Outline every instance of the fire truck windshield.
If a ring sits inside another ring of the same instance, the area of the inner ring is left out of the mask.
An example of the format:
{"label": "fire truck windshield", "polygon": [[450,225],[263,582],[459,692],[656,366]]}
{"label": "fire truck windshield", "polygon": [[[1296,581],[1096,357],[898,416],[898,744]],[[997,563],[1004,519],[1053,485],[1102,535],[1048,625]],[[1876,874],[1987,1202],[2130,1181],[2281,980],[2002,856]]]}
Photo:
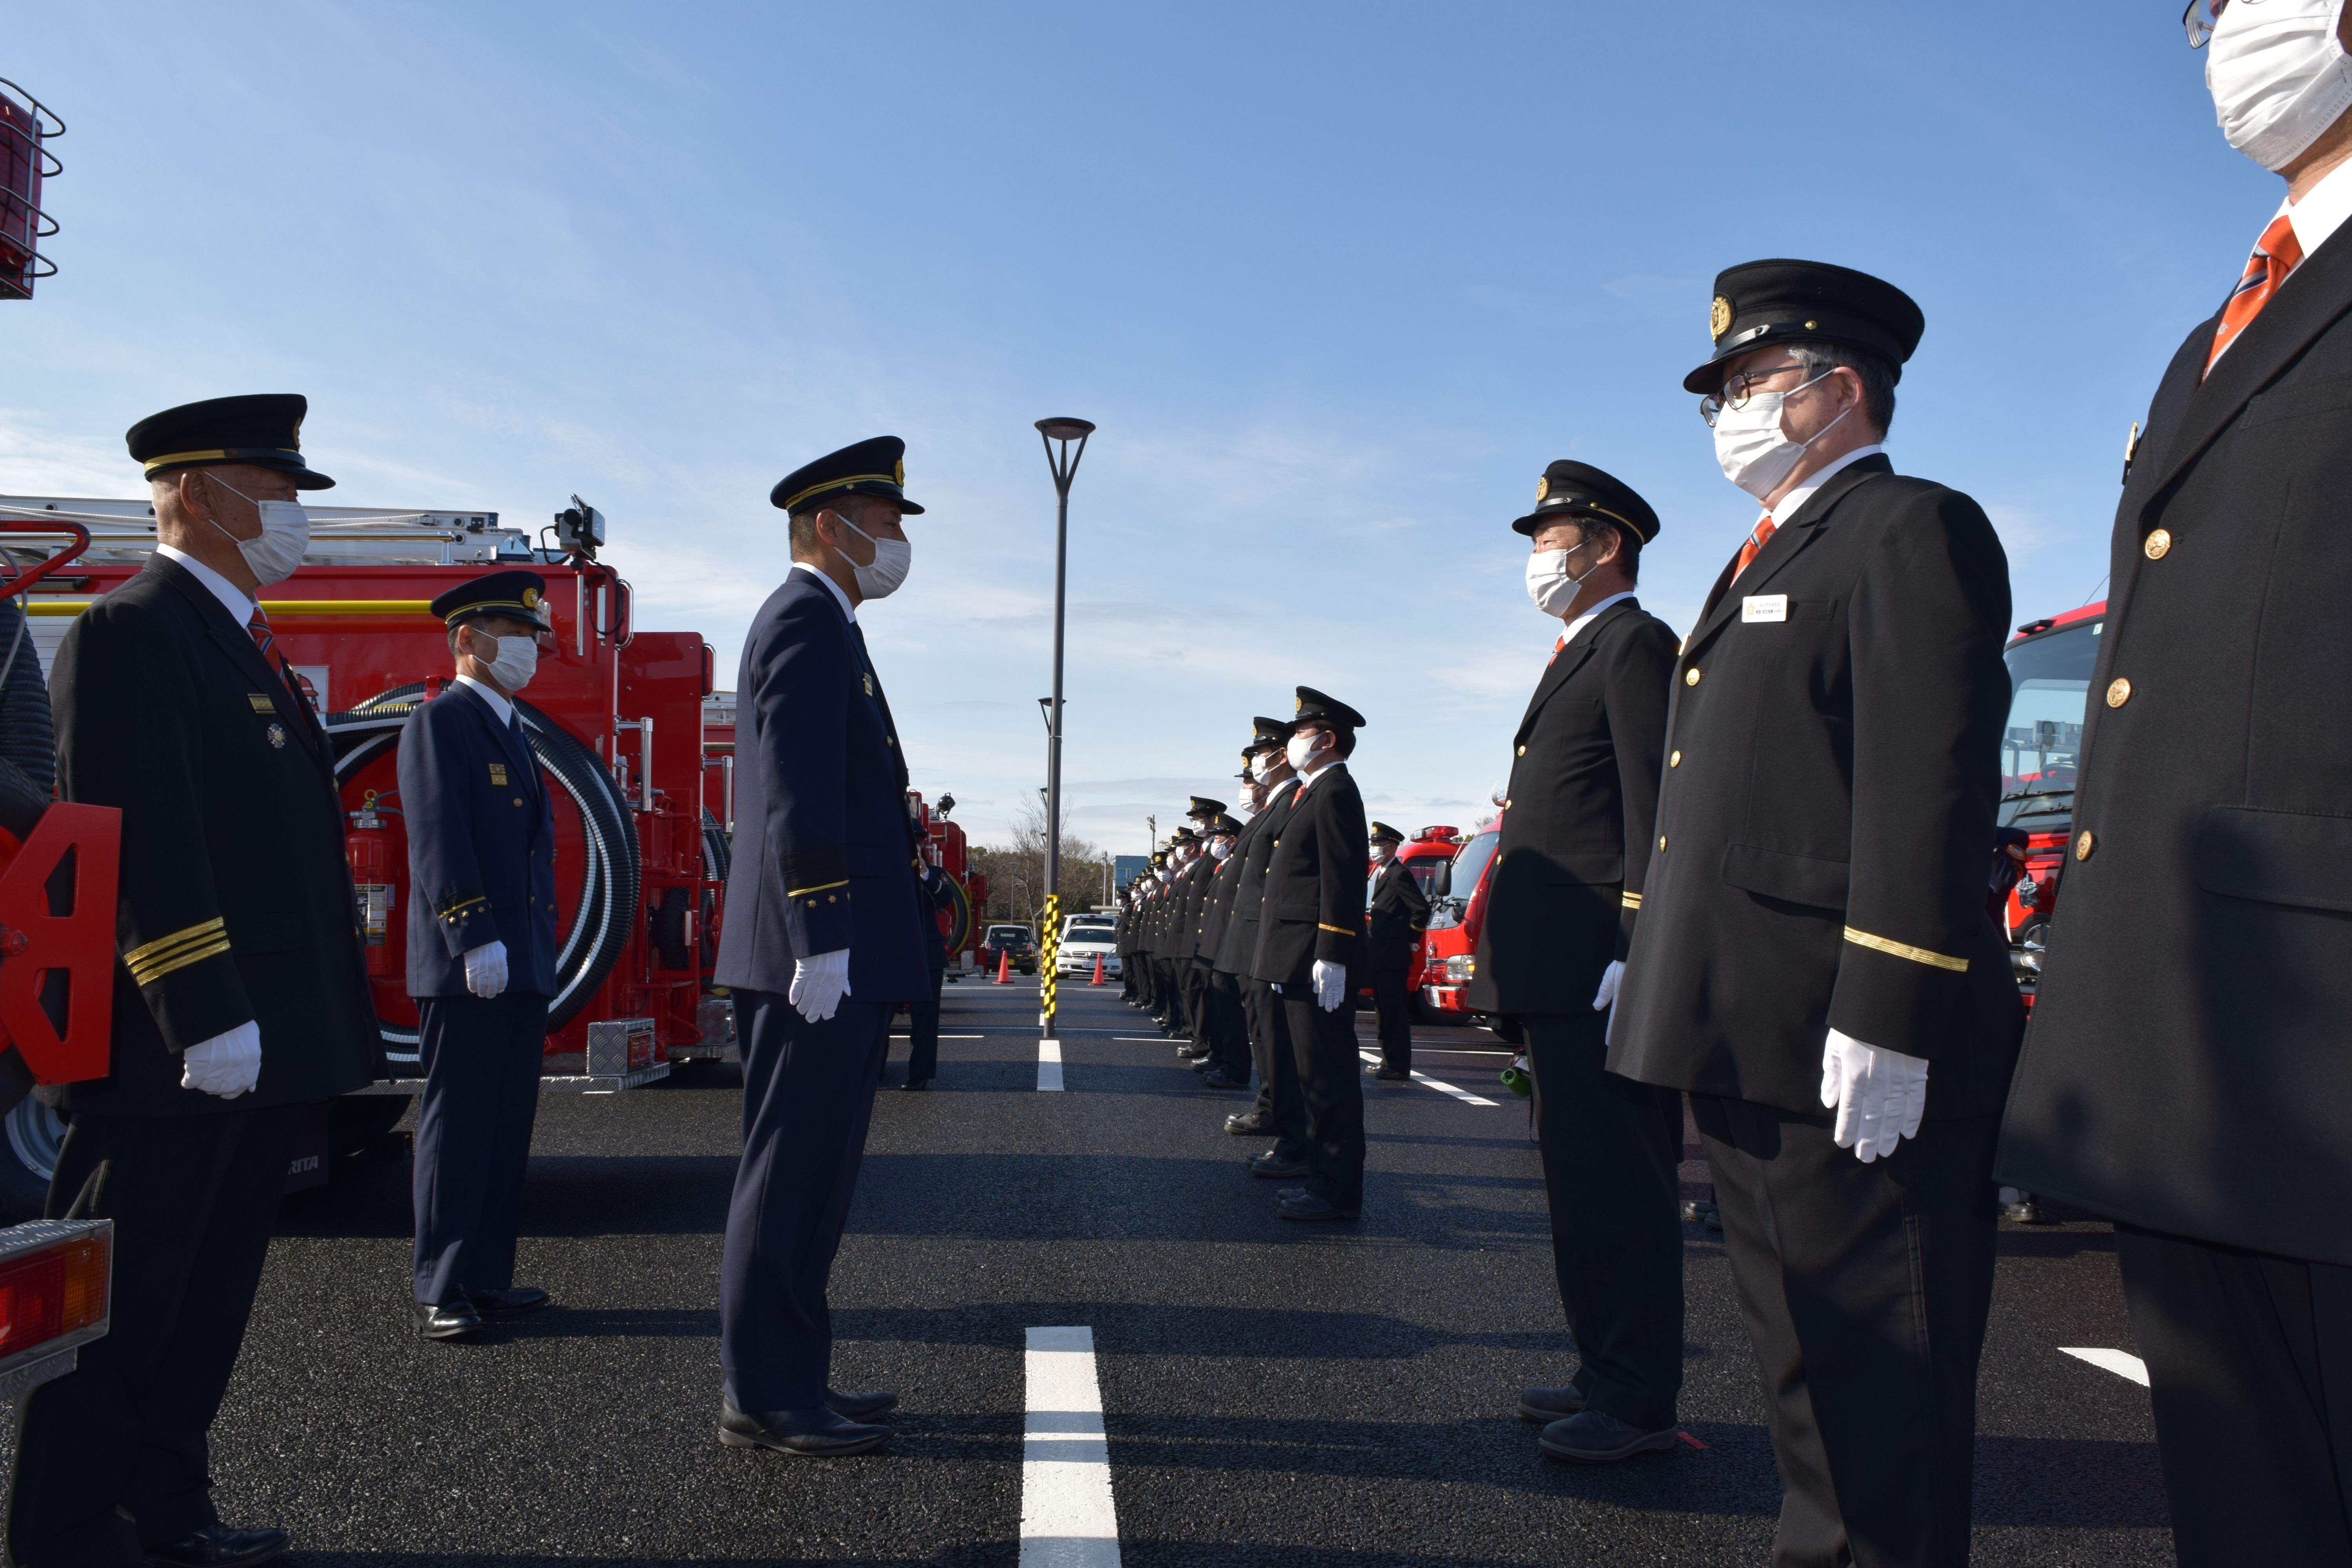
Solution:
{"label": "fire truck windshield", "polygon": [[1433,896],[1429,929],[1444,929],[1460,924],[1469,900],[1496,849],[1500,833],[1491,829],[1474,835],[1454,857],[1446,874],[1446,892],[1442,896]]}
{"label": "fire truck windshield", "polygon": [[2087,694],[2096,657],[2102,621],[2085,621],[2014,644],[2004,656],[2012,680],[2012,699],[2002,742],[2002,793],[1999,822],[2038,831],[2051,827],[2048,818],[2071,815]]}

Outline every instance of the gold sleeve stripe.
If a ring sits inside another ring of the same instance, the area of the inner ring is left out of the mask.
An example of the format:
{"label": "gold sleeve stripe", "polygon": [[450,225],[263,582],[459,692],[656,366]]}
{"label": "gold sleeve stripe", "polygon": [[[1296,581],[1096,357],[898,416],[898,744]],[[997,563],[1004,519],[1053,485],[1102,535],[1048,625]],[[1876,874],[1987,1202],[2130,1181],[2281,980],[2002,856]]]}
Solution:
{"label": "gold sleeve stripe", "polygon": [[1627,891],[1621,891],[1621,906],[1628,910],[1640,910],[1643,903],[1643,896],[1640,892]]}
{"label": "gold sleeve stripe", "polygon": [[798,897],[813,893],[847,886],[849,881],[845,879],[837,881],[803,888],[787,889],[787,897]]}
{"label": "gold sleeve stripe", "polygon": [[446,904],[436,910],[437,918],[446,921],[454,921],[459,918],[465,911],[477,905],[488,905],[487,895],[475,895]]}
{"label": "gold sleeve stripe", "polygon": [[147,977],[156,973],[167,972],[167,966],[176,966],[185,954],[199,948],[209,949],[216,945],[226,946],[228,940],[223,931],[214,930],[192,939],[143,955],[135,963],[126,962],[126,966],[136,983],[144,984]]}
{"label": "gold sleeve stripe", "polygon": [[1914,962],[1953,972],[1965,972],[1970,967],[1969,959],[1951,956],[1862,931],[1849,926],[1844,929],[1844,939],[1848,942]]}
{"label": "gold sleeve stripe", "polygon": [[1331,931],[1338,934],[1357,935],[1361,933],[1350,928],[1318,922],[1318,930]]}
{"label": "gold sleeve stripe", "polygon": [[212,957],[227,953],[232,950],[229,941],[223,935],[209,943],[164,957],[131,972],[135,984],[142,987],[151,984],[174,972]]}
{"label": "gold sleeve stripe", "polygon": [[123,953],[123,963],[135,969],[169,949],[220,934],[225,931],[224,919],[215,918],[145,943]]}

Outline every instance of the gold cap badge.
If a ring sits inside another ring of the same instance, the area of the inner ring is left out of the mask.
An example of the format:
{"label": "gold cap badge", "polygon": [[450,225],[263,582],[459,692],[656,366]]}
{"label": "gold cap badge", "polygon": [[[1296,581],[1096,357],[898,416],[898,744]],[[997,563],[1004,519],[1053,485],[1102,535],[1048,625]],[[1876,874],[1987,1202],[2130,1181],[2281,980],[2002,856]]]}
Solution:
{"label": "gold cap badge", "polygon": [[1539,504],[1549,496],[1549,479],[1548,476],[1539,477],[1535,500]]}
{"label": "gold cap badge", "polygon": [[526,586],[522,591],[520,597],[523,607],[535,609],[539,605],[541,596],[539,590]]}
{"label": "gold cap badge", "polygon": [[894,483],[903,488],[905,481],[905,467],[902,459],[894,464]]}
{"label": "gold cap badge", "polygon": [[1717,295],[1713,298],[1710,318],[1710,337],[1719,340],[1730,327],[1733,318],[1732,303],[1725,296]]}

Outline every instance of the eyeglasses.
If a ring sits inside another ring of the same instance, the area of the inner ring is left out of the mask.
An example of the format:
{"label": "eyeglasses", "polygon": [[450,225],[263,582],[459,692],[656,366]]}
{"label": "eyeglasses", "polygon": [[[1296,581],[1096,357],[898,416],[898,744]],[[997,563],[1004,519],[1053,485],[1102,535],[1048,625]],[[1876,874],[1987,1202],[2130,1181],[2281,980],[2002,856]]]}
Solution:
{"label": "eyeglasses", "polygon": [[1727,379],[1720,392],[1703,396],[1699,404],[1702,420],[1712,428],[1722,410],[1727,406],[1735,410],[1744,408],[1759,384],[1790,371],[1803,371],[1809,368],[1801,363],[1791,363],[1769,368],[1738,373]]}
{"label": "eyeglasses", "polygon": [[[2203,48],[2210,40],[2222,13],[2232,0],[2190,0],[2182,16],[2182,22],[2189,47],[2192,49]],[[2260,5],[2263,0],[2241,0],[2245,5]]]}

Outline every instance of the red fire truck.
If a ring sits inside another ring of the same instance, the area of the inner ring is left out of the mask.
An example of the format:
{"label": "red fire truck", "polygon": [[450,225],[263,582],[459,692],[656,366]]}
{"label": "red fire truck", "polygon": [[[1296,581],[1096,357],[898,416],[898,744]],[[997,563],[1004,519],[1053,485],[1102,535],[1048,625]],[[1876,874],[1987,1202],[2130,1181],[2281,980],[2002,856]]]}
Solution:
{"label": "red fire truck", "polygon": [[[1451,865],[1463,842],[1455,826],[1430,826],[1420,830],[1395,850],[1397,858],[1432,905],[1433,916],[1437,901],[1445,895]],[[1428,966],[1429,942],[1426,931],[1415,942],[1406,974],[1413,1015],[1424,1023],[1436,1021],[1426,1016],[1421,992],[1433,980]]]}
{"label": "red fire truck", "polygon": [[[420,1070],[415,1014],[404,984],[408,859],[394,760],[401,726],[449,678],[445,627],[425,607],[446,587],[500,566],[527,565],[547,576],[554,629],[519,709],[556,802],[560,953],[543,1089],[608,1093],[656,1080],[682,1060],[732,1054],[731,1008],[712,985],[728,850],[723,810],[731,756],[705,756],[706,706],[714,697],[713,649],[697,634],[638,630],[628,584],[597,558],[604,520],[576,498],[538,538],[487,511],[310,507],[315,534],[303,568],[263,598],[278,643],[316,699],[335,747],[367,966],[393,1077],[331,1106],[309,1131],[289,1184],[323,1183],[333,1159],[371,1145],[403,1115]],[[92,536],[83,556],[40,580],[24,598],[45,673],[77,614],[142,568],[156,540],[145,501],[0,496],[0,521],[80,523]],[[64,1129],[55,1113],[35,1098],[8,1114],[0,1162],[0,1208],[23,1212],[37,1205]],[[63,530],[54,538],[9,534],[7,557],[22,564],[68,544]]]}
{"label": "red fire truck", "polygon": [[2104,620],[2104,601],[2022,625],[2005,652],[2013,697],[2002,742],[2002,791],[1998,823],[2028,835],[2023,876],[2008,896],[2005,910],[2012,967],[2030,1008],[2035,993],[2067,849],[2086,704]]}
{"label": "red fire truck", "polygon": [[1431,886],[1432,916],[1423,941],[1417,997],[1426,1022],[1461,1026],[1476,1021],[1466,1008],[1464,993],[1472,974],[1473,959],[1484,918],[1501,821],[1500,816],[1462,842],[1444,867],[1441,886]]}

